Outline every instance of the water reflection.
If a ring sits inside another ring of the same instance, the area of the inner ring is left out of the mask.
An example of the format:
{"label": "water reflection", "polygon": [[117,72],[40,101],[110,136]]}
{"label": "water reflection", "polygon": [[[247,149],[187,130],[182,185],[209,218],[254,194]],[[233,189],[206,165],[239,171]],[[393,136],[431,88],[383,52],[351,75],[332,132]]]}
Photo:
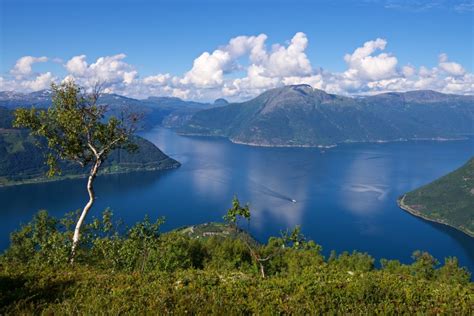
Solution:
{"label": "water reflection", "polygon": [[[341,191],[341,199],[346,209],[351,212],[359,216],[368,216],[380,211],[379,207],[382,201],[385,200],[390,190],[390,165],[384,157],[378,153],[373,152],[361,153],[352,162],[345,172],[345,179]],[[378,160],[374,161],[375,157]]]}

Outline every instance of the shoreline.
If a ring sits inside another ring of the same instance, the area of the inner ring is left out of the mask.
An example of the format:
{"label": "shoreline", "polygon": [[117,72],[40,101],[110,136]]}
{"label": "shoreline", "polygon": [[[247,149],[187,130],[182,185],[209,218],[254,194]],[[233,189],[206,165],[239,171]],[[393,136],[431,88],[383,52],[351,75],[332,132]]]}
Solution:
{"label": "shoreline", "polygon": [[[66,175],[57,177],[49,178],[45,176],[34,178],[22,180],[8,182],[4,183],[0,183],[0,189],[10,187],[24,185],[30,185],[47,183],[68,180],[83,179],[88,177],[88,174],[84,174]],[[178,161],[178,164],[170,165],[169,167],[161,168],[146,168],[126,170],[110,171],[103,172],[98,174],[98,176],[107,176],[112,175],[125,174],[137,172],[145,172],[164,171],[178,168],[182,165]]]}
{"label": "shoreline", "polygon": [[281,148],[317,148],[326,149],[333,148],[338,146],[337,144],[325,145],[286,145],[280,144],[282,145],[276,144],[274,145],[270,144],[266,144],[248,143],[235,140],[228,138],[230,142],[234,143],[233,144],[250,146],[252,147]]}
{"label": "shoreline", "polygon": [[405,204],[404,201],[406,194],[404,194],[401,198],[397,199],[397,203],[399,207],[400,208],[405,211],[412,215],[425,220],[428,221],[448,226],[461,232],[467,235],[472,238],[474,238],[474,233],[469,231],[465,229],[456,227],[442,220],[439,220],[428,217],[427,216]]}
{"label": "shoreline", "polygon": [[278,144],[261,144],[250,142],[238,141],[226,136],[205,134],[191,133],[185,133],[174,131],[177,135],[187,137],[185,136],[196,137],[211,137],[224,138],[230,141],[231,143],[239,145],[244,145],[253,147],[278,148],[313,148],[328,149],[337,147],[341,145],[348,144],[373,144],[394,143],[398,142],[421,141],[433,141],[438,142],[459,141],[468,140],[470,137],[445,138],[441,137],[429,138],[413,138],[403,139],[381,140],[354,141],[348,140],[334,144],[324,145],[316,145],[302,144],[298,145]]}

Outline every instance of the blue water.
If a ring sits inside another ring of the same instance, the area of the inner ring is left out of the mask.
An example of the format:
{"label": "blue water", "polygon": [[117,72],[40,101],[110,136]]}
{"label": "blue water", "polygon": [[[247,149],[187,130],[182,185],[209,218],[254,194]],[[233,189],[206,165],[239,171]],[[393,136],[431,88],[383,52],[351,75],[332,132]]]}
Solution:
{"label": "blue water", "polygon": [[[181,137],[166,129],[156,129],[143,135],[157,145],[165,152],[182,163],[182,168],[163,172],[150,172],[98,177],[96,187],[98,197],[92,213],[97,215],[108,206],[129,225],[142,219],[146,213],[152,217],[166,216],[165,230],[196,223],[221,220],[235,193],[242,202],[250,202],[252,215],[249,229],[256,238],[263,241],[285,229],[300,224],[305,235],[323,246],[326,255],[333,249],[339,252],[357,250],[367,252],[377,258],[389,258],[411,263],[410,254],[417,249],[428,251],[441,261],[448,256],[457,256],[462,264],[474,272],[474,239],[453,229],[417,218],[399,209],[396,203],[397,197],[459,167],[474,155],[474,140],[442,142],[429,141],[376,144],[349,144],[326,150],[312,148],[259,148],[233,144],[222,138]],[[0,230],[0,250],[8,246],[9,233],[40,209],[45,209],[57,216],[82,207],[87,198],[83,178],[52,183],[0,188],[1,213]]]}

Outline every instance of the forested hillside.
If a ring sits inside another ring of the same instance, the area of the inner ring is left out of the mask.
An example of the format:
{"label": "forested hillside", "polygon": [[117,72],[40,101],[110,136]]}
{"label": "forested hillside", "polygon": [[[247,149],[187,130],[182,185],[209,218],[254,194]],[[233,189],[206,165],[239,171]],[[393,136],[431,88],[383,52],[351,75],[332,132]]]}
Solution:
{"label": "forested hillside", "polygon": [[373,96],[357,97],[348,97],[330,94],[307,85],[294,85],[268,90],[252,100],[197,112],[179,130],[181,134],[223,136],[234,142],[260,146],[328,146],[346,142],[363,142],[392,141],[417,139],[457,138],[473,133],[472,124],[474,120],[474,97],[444,94],[432,91],[414,91],[403,93],[387,93]]}
{"label": "forested hillside", "polygon": [[[54,178],[47,178],[46,174],[48,167],[44,162],[46,150],[44,146],[40,147],[36,146],[37,141],[45,145],[43,140],[38,140],[29,135],[28,131],[12,128],[13,111],[0,107],[0,186],[5,185],[40,182],[44,181],[57,180],[66,177],[75,177],[87,174],[88,170],[83,169],[77,164],[62,162],[60,167],[63,171],[62,175]],[[113,173],[146,170],[158,170],[174,168],[179,166],[178,162],[167,156],[154,145],[150,142],[140,137],[136,136],[135,141],[139,148],[137,152],[131,153],[121,149],[114,151],[104,165],[102,173]]]}
{"label": "forested hillside", "polygon": [[431,220],[452,226],[474,237],[474,156],[466,164],[452,172],[428,184],[406,194],[400,201],[401,207],[415,215]]}

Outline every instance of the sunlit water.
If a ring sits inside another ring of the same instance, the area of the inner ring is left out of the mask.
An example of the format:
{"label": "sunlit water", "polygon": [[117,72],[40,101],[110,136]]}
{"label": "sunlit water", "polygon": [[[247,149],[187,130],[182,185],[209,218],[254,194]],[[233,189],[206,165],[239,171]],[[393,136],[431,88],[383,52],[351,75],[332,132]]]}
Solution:
{"label": "sunlit water", "polygon": [[[446,226],[428,222],[410,215],[397,207],[396,200],[401,194],[431,181],[463,164],[474,154],[474,140],[442,142],[429,141],[376,144],[349,144],[326,150],[303,148],[259,148],[233,144],[224,139],[215,138],[181,137],[166,129],[157,129],[143,135],[181,163],[182,167],[176,170],[98,177],[96,189],[98,197],[92,213],[97,215],[108,206],[129,225],[149,214],[151,217],[166,216],[165,230],[191,224],[221,220],[234,194],[251,205],[252,217],[249,228],[256,238],[263,241],[285,229],[301,224],[304,234],[323,246],[326,255],[333,249],[339,252],[357,250],[367,252],[377,258],[391,258],[409,262],[412,251],[419,249],[429,251],[441,261],[448,256],[457,256],[464,265],[474,272],[474,239]],[[45,209],[58,216],[81,207],[87,198],[83,179],[51,183],[0,188],[1,213],[0,232],[0,249],[8,247],[8,234],[40,209]]]}

